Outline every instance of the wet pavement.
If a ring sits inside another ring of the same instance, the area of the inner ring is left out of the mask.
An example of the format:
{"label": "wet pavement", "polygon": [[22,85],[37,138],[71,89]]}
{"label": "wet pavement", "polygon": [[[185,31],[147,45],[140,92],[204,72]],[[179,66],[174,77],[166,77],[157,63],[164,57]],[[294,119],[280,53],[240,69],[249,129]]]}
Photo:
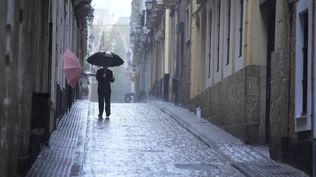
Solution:
{"label": "wet pavement", "polygon": [[180,177],[201,176],[213,177],[248,176],[282,176],[286,177],[305,176],[305,174],[291,167],[275,162],[251,148],[229,134],[200,118],[195,117],[195,115],[187,110],[165,102],[138,103],[128,104],[111,104],[112,114],[109,119],[98,119],[98,107],[97,103],[85,101],[77,101],[72,108],[62,119],[50,139],[49,147],[43,149],[26,177],[54,177],[58,176],[89,177],[148,177],[155,176],[159,177],[172,176]]}
{"label": "wet pavement", "polygon": [[77,101],[72,107],[70,111],[67,112],[59,122],[57,128],[53,132],[50,137],[49,142],[49,146],[42,149],[31,169],[30,169],[26,177],[61,177],[78,176],[80,175],[81,165],[83,161],[83,156],[86,134],[87,119],[88,115],[89,101]]}
{"label": "wet pavement", "polygon": [[162,176],[160,177],[169,176],[244,176],[237,170],[223,162],[223,158],[186,130],[175,121],[155,107],[145,104],[112,104],[112,115],[109,120],[99,119],[97,117],[98,112],[96,103],[91,103],[90,107],[85,154],[85,159],[83,164],[82,177],[99,177],[107,176],[111,177],[120,176]]}
{"label": "wet pavement", "polygon": [[300,171],[290,166],[284,164],[278,163],[270,159],[265,152],[263,152],[256,147],[246,145],[239,140],[223,130],[219,128],[202,118],[196,117],[194,113],[187,110],[183,108],[167,102],[151,102],[151,105],[155,106],[168,115],[173,119],[203,142],[226,160],[227,164],[229,164],[233,167],[237,169],[244,175],[250,177],[303,177],[308,176]]}

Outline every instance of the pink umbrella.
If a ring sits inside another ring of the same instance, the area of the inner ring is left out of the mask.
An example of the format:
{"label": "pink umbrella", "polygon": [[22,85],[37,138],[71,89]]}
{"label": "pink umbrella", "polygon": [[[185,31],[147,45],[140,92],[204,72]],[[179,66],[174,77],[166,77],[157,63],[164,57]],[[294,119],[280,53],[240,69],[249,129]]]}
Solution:
{"label": "pink umbrella", "polygon": [[78,82],[80,78],[82,70],[81,69],[81,65],[79,60],[76,55],[69,50],[67,49],[63,56],[64,58],[64,66],[63,70],[65,74],[67,81],[67,82],[73,89],[75,86]]}

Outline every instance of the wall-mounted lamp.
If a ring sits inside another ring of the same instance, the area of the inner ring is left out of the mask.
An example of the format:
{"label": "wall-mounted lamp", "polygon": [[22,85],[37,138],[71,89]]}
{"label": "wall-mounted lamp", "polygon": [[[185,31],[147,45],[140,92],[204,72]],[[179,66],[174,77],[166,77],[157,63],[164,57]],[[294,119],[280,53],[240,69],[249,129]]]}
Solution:
{"label": "wall-mounted lamp", "polygon": [[136,29],[136,33],[139,34],[142,32],[142,28],[141,27],[137,27]]}
{"label": "wall-mounted lamp", "polygon": [[94,37],[91,33],[89,36],[89,41],[93,42],[92,41],[94,40]]}
{"label": "wall-mounted lamp", "polygon": [[146,0],[145,3],[146,8],[147,10],[151,10],[153,6],[153,0]]}

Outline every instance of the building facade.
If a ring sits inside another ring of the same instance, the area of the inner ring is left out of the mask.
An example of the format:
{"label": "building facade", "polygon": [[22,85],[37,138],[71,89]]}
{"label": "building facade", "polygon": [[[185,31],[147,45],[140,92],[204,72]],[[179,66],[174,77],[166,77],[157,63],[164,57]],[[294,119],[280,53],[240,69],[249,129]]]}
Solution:
{"label": "building facade", "polygon": [[[315,2],[311,0],[288,1],[264,0],[237,0],[146,0],[145,2],[139,1],[143,8],[144,24],[140,23],[148,29],[146,48],[142,48],[150,66],[145,69],[150,71],[149,80],[146,80],[150,97],[172,102],[185,107],[193,111],[197,108],[201,108],[203,117],[248,144],[268,144],[271,158],[280,161],[291,164],[311,175],[315,175],[315,110],[315,55]],[[139,73],[148,73],[140,69]]]}
{"label": "building facade", "polygon": [[315,58],[315,2],[307,0],[293,1],[276,1],[275,45],[272,53],[271,68],[271,102],[270,117],[271,131],[270,146],[271,158],[281,160],[303,170],[312,176],[316,176],[315,149],[315,129],[316,129],[314,112],[315,110],[315,93],[316,91],[314,86],[315,82],[314,78]]}
{"label": "building facade", "polygon": [[65,77],[62,70],[63,66],[63,54],[66,49],[71,49],[82,61],[86,52],[86,23],[91,11],[90,0],[81,0],[73,1],[69,0],[63,1],[39,0],[30,2],[23,0],[0,0],[1,15],[0,20],[0,70],[4,72],[4,76],[0,83],[0,96],[1,100],[0,105],[0,149],[1,153],[0,176],[24,176],[39,151],[42,145],[48,142],[49,135],[54,129],[58,121],[71,105],[78,95],[79,88],[72,89],[66,84]]}

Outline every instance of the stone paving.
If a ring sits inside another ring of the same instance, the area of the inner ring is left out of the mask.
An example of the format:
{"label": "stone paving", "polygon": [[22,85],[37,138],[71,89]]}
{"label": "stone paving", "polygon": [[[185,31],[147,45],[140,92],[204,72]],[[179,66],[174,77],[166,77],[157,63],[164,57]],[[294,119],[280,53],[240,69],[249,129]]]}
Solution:
{"label": "stone paving", "polygon": [[147,104],[112,104],[112,115],[110,120],[97,119],[97,103],[91,103],[88,121],[88,127],[85,154],[85,159],[83,164],[82,177],[100,177],[107,176],[111,177],[120,176],[142,176],[146,177],[153,176],[217,176],[244,176],[236,169],[226,163],[224,159],[201,141],[186,130],[175,121],[155,107]]}
{"label": "stone paving", "polygon": [[237,169],[246,176],[267,177],[273,176],[278,177],[303,177],[307,175],[300,171],[289,166],[282,164],[276,162],[268,158],[263,154],[259,153],[249,146],[245,145],[241,141],[202,118],[198,118],[191,112],[185,109],[170,103],[164,102],[152,102],[151,104],[159,108],[159,109],[167,114],[185,128],[192,133],[216,152],[226,159],[227,162]]}
{"label": "stone paving", "polygon": [[86,134],[86,128],[87,122],[89,101],[77,101],[72,107],[70,111],[63,116],[58,125],[56,129],[52,134],[49,141],[49,147],[43,148],[29,172],[28,171],[27,177],[58,177],[79,176],[81,163],[83,158],[84,145]]}
{"label": "stone paving", "polygon": [[77,101],[72,108],[61,120],[57,128],[53,133],[50,139],[49,147],[43,149],[26,177],[61,177],[65,176],[84,177],[114,177],[119,176],[141,177],[156,176],[160,177],[171,176],[181,177],[200,176],[236,177],[249,176],[281,176],[287,177],[307,175],[291,167],[277,163],[264,156],[245,145],[237,139],[213,125],[202,119],[195,117],[193,113],[169,103],[162,102],[129,104],[112,104],[112,114],[109,120],[98,118],[98,104],[86,101]]}

